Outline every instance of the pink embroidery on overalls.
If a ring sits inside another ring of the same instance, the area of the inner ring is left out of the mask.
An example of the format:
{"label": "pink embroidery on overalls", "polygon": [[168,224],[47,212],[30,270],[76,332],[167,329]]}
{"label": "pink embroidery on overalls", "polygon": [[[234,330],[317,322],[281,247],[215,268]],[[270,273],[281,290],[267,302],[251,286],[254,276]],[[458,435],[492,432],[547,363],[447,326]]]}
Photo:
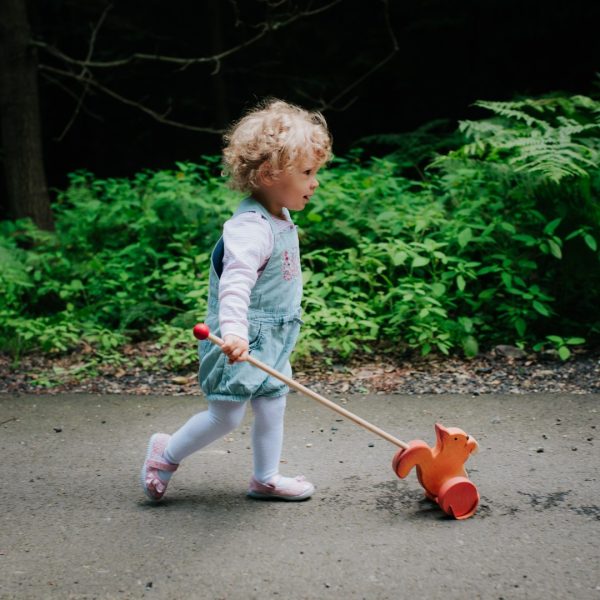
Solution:
{"label": "pink embroidery on overalls", "polygon": [[293,249],[289,250],[284,250],[282,254],[282,270],[283,278],[287,281],[294,279],[300,275],[300,264],[297,250]]}

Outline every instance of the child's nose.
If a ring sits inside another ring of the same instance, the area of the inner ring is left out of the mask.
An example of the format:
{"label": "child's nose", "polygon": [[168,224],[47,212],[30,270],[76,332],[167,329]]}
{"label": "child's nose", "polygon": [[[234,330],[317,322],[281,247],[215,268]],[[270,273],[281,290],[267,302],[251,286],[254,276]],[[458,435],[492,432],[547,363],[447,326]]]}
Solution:
{"label": "child's nose", "polygon": [[314,177],[311,188],[316,189],[319,185],[319,181],[315,178]]}

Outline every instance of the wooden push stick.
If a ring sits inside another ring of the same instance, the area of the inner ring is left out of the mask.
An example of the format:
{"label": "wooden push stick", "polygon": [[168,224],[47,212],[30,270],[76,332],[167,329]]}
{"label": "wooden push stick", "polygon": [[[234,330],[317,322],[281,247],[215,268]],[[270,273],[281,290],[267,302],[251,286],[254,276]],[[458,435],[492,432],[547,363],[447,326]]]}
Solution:
{"label": "wooden push stick", "polygon": [[[406,450],[410,445],[398,439],[376,426],[329,400],[290,378],[280,373],[268,365],[249,355],[247,361],[278,379],[290,387],[306,395],[352,421],[362,427],[372,432],[395,445]],[[225,343],[222,339],[212,334],[206,324],[197,324],[193,330],[194,335],[197,339],[202,340],[207,339],[220,347]]]}
{"label": "wooden push stick", "polygon": [[[392,462],[393,469],[400,479],[406,477],[414,466],[417,470],[417,476],[428,498],[437,502],[444,512],[457,519],[466,519],[475,513],[480,497],[476,487],[468,478],[464,465],[470,454],[477,450],[478,443],[459,428],[446,428],[436,423],[436,433],[437,441],[435,447],[429,447],[423,440],[413,440],[407,444],[331,401],[289,378],[249,354],[248,362],[280,380],[290,387],[308,396],[357,424],[399,447]],[[193,331],[196,338],[202,340],[206,339],[220,347],[224,344],[223,340],[212,334],[206,324],[197,324]]]}

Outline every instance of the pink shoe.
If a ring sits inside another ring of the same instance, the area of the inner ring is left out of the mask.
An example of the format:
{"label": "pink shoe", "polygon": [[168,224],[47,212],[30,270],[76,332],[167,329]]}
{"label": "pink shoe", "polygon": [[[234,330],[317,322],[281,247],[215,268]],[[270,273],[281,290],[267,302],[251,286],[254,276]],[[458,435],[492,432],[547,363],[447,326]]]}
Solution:
{"label": "pink shoe", "polygon": [[304,476],[298,476],[294,478],[284,486],[280,486],[279,483],[282,479],[282,475],[277,475],[264,484],[256,480],[254,476],[251,479],[247,495],[254,498],[267,499],[271,498],[289,501],[299,501],[307,499],[314,493],[315,489],[313,484],[305,480]]}
{"label": "pink shoe", "polygon": [[159,477],[159,471],[165,471],[170,474],[176,471],[179,465],[170,463],[163,458],[162,454],[166,447],[171,436],[163,433],[157,433],[152,435],[149,441],[145,460],[141,472],[141,484],[146,495],[153,500],[160,500],[163,496],[166,490],[170,477],[164,478]]}

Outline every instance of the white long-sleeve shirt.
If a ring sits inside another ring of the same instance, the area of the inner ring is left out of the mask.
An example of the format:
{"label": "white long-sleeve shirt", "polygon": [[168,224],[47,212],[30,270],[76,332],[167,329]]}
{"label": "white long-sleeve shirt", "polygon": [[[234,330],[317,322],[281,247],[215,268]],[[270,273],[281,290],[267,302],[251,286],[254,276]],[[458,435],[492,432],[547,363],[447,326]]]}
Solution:
{"label": "white long-sleeve shirt", "polygon": [[[232,333],[248,341],[248,324],[247,315],[251,292],[258,278],[262,273],[273,251],[274,240],[271,228],[266,219],[258,212],[244,212],[231,218],[225,223],[223,236],[224,246],[223,269],[219,284],[219,320],[222,337]],[[272,218],[277,228],[285,229],[293,225],[288,209],[283,208],[284,219]]]}

